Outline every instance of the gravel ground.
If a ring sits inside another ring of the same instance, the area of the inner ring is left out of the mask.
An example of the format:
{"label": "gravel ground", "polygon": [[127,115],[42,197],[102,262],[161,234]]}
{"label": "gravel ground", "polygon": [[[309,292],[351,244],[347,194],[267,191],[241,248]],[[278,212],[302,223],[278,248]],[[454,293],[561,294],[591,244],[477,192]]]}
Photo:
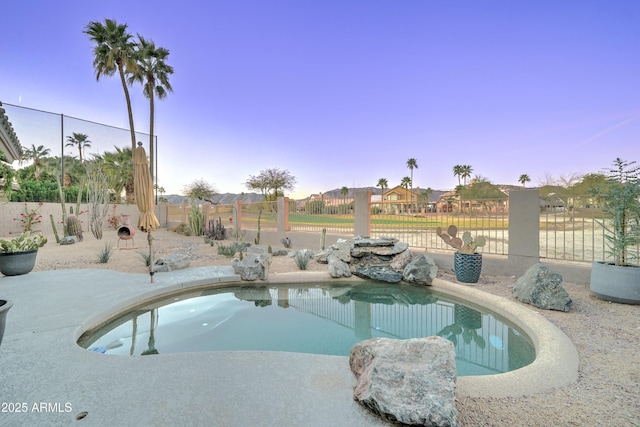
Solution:
{"label": "gravel ground", "polygon": [[[640,426],[640,356],[637,349],[640,338],[640,306],[606,303],[592,296],[587,286],[564,282],[564,286],[573,300],[573,309],[569,312],[543,311],[543,315],[561,329],[572,340],[580,355],[579,379],[576,383],[562,388],[548,390],[543,393],[502,399],[488,398],[458,398],[457,403],[459,426]],[[104,268],[135,273],[144,273],[148,271],[141,254],[148,253],[146,234],[138,232],[134,242],[118,242],[116,238],[97,240],[87,232],[84,241],[74,245],[60,246],[50,242],[39,251],[35,270],[45,270],[79,268]],[[158,230],[153,233],[156,258],[176,252],[184,253],[192,260],[191,267],[210,265],[229,265],[230,259],[217,254],[217,246],[205,245],[202,238],[182,236],[166,230]],[[516,277],[482,276],[476,287],[481,290],[513,300],[510,292]],[[287,257],[273,257],[271,272],[297,271],[294,260]],[[108,264],[97,263],[98,254],[109,243],[114,249]],[[325,270],[327,266],[311,262],[308,268],[312,271]],[[448,272],[440,272],[440,277],[455,282],[454,276]]]}

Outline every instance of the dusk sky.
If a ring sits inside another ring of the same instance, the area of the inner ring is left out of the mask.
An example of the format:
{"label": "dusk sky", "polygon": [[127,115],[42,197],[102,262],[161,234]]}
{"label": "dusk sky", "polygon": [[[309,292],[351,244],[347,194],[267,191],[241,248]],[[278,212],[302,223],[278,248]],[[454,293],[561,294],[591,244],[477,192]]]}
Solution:
{"label": "dusk sky", "polygon": [[[159,149],[158,183],[168,193],[182,194],[185,186],[197,179],[206,179],[219,192],[248,192],[243,183],[264,168],[288,169],[299,181],[289,196],[299,198],[336,188],[373,186],[383,177],[393,186],[410,173],[405,161],[416,157],[419,169],[414,170],[414,187],[450,190],[458,183],[451,170],[455,164],[470,164],[474,172],[498,184],[516,184],[522,173],[530,175],[534,187],[547,177],[603,171],[616,157],[640,161],[640,0],[437,1],[433,0],[280,0],[189,1],[183,2],[114,0],[109,2],[29,0],[5,2],[2,7],[2,42],[0,46],[0,102],[44,110],[123,128],[129,127],[124,96],[118,76],[95,78],[91,40],[83,32],[88,22],[110,18],[127,25],[132,35],[140,34],[171,51],[167,63],[176,69],[171,79],[174,92],[156,104],[156,131]],[[23,146],[44,145],[60,155],[60,128],[44,139],[32,132],[37,125],[23,120],[15,108],[5,107]],[[131,88],[136,131],[149,131],[148,104],[139,85]],[[127,133],[120,141],[102,139],[99,134],[88,134],[94,143],[89,152],[113,151],[113,146],[130,147]],[[65,136],[76,130],[65,128]]]}

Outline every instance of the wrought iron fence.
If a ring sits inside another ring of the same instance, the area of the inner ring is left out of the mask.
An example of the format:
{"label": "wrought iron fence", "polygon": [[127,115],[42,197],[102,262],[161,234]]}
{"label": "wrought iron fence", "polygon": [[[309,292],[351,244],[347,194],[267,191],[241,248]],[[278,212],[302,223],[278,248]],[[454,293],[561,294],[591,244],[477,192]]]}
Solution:
{"label": "wrought iron fence", "polygon": [[288,216],[288,224],[291,231],[320,232],[325,229],[330,233],[339,233],[353,234],[354,226],[354,219],[353,198],[322,198],[300,201],[290,200],[288,207],[289,211]]}

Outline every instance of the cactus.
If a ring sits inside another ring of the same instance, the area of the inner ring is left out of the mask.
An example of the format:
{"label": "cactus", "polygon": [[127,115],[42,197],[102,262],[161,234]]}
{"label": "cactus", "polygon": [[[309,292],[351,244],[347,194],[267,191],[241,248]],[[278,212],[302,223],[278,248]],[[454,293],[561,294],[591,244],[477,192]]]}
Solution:
{"label": "cactus", "polygon": [[66,226],[67,232],[69,236],[76,236],[79,242],[83,240],[82,228],[80,222],[76,216],[71,214],[66,217]]}
{"label": "cactus", "polygon": [[474,239],[468,231],[464,232],[461,237],[457,237],[458,230],[455,225],[450,225],[448,228],[446,233],[444,233],[441,227],[437,227],[436,233],[444,242],[458,250],[459,253],[466,254],[472,254],[476,252],[477,247],[481,247],[485,245],[486,241],[485,237],[479,236]]}
{"label": "cactus", "polygon": [[203,229],[204,217],[204,213],[200,209],[196,203],[194,198],[191,202],[192,209],[188,216],[189,226],[194,236],[199,236],[203,235],[204,230]]}
{"label": "cactus", "polygon": [[56,241],[56,243],[60,244],[60,238],[58,234],[57,226],[56,225],[52,214],[50,214],[50,218],[51,224]]}
{"label": "cactus", "polygon": [[255,244],[258,245],[260,244],[261,227],[260,223],[261,219],[261,215],[263,211],[263,209],[260,209],[259,212],[257,226],[257,234],[255,239],[254,240]]}
{"label": "cactus", "polygon": [[326,233],[326,228],[324,228],[322,229],[321,242],[321,250],[323,250],[325,249]]}

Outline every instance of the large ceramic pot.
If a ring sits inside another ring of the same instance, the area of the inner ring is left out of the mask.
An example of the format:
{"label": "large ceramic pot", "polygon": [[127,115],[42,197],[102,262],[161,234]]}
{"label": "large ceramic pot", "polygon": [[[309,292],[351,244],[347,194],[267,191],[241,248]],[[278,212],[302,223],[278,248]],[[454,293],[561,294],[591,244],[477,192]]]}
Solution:
{"label": "large ceramic pot", "polygon": [[477,283],[479,279],[482,267],[482,253],[466,254],[455,252],[454,255],[454,269],[457,281],[464,283]]}
{"label": "large ceramic pot", "polygon": [[599,298],[603,300],[619,303],[634,304],[640,304],[640,267],[632,266],[617,266],[613,264],[597,261],[592,264],[590,287],[591,291]]}
{"label": "large ceramic pot", "polygon": [[0,300],[0,345],[1,343],[3,338],[5,327],[6,321],[6,317],[9,310],[12,306],[12,302],[10,301],[4,300]]}
{"label": "large ceramic pot", "polygon": [[6,276],[12,276],[26,274],[32,271],[35,266],[37,253],[37,248],[35,250],[11,253],[0,253],[0,272]]}

